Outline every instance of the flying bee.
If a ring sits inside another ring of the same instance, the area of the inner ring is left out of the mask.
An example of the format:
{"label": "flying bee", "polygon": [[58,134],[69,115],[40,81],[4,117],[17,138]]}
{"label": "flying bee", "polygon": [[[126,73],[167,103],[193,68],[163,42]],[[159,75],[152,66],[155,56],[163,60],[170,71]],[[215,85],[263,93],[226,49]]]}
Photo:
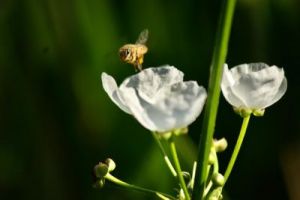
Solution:
{"label": "flying bee", "polygon": [[126,44],[122,46],[119,50],[119,55],[121,59],[121,60],[134,66],[136,70],[142,70],[142,65],[144,58],[144,54],[146,54],[148,50],[147,46],[145,45],[147,41],[149,32],[147,31],[149,30],[145,29],[140,34],[135,44]]}

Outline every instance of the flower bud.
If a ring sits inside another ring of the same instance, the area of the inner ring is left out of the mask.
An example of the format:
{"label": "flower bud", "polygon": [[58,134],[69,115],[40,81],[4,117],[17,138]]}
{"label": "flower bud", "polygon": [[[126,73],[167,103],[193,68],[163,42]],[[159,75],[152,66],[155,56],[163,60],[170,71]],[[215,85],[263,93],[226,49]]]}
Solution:
{"label": "flower bud", "polygon": [[107,164],[100,162],[99,161],[99,165],[98,163],[94,168],[94,173],[96,177],[101,179],[106,176],[109,171],[109,168]]}
{"label": "flower bud", "polygon": [[225,138],[221,138],[223,139],[217,140],[215,139],[213,142],[214,147],[216,152],[222,152],[227,148],[228,144],[226,139]]}
{"label": "flower bud", "polygon": [[213,183],[216,187],[220,187],[224,185],[225,181],[224,176],[222,174],[218,173],[217,173],[213,175],[212,179]]}
{"label": "flower bud", "polygon": [[107,158],[105,162],[107,164],[108,168],[108,172],[112,172],[116,167],[116,165],[114,161],[110,158]]}

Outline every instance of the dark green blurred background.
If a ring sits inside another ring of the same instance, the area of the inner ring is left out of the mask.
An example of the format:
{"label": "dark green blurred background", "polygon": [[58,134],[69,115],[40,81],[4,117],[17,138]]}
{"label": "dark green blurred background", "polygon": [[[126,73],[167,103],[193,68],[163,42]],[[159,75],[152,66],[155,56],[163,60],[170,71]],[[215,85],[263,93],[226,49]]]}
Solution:
{"label": "dark green blurred background", "polygon": [[[120,82],[126,77],[134,73],[133,68],[119,60],[117,52],[120,46],[128,42],[134,42],[142,29],[148,28],[150,32],[149,45],[150,50],[145,59],[145,66],[155,66],[163,64],[174,65],[185,73],[186,80],[196,80],[207,88],[209,68],[221,4],[221,0],[184,1],[176,0],[133,0],[129,1],[107,0],[1,0],[0,6],[0,199],[87,200],[114,199],[154,199],[146,195],[117,188],[108,183],[103,190],[93,189],[91,172],[94,165],[108,157],[112,157],[118,165],[113,174],[132,183],[172,193],[177,186],[164,164],[162,159],[149,132],[141,127],[133,118],[124,113],[113,104],[102,89],[99,75],[104,71],[112,75]],[[249,62],[264,62],[284,67],[289,84],[287,92],[283,99],[268,109],[263,118],[253,118],[236,166],[226,187],[227,199],[237,200],[270,199],[300,199],[300,150],[299,146],[300,124],[299,90],[300,46],[300,0],[238,0],[227,60],[229,66]],[[226,152],[220,155],[221,167],[223,171],[227,163],[240,126],[241,120],[221,96],[216,132],[217,137],[226,136],[230,146]],[[195,155],[202,122],[202,115],[190,128],[190,140],[187,138],[179,144],[180,154],[185,170],[190,170]]]}

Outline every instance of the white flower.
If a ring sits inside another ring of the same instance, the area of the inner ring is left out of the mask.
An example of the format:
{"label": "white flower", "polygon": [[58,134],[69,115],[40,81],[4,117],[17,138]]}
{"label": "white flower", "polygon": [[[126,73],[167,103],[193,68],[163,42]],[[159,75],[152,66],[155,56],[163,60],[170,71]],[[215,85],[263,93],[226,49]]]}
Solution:
{"label": "white flower", "polygon": [[102,73],[102,82],[104,89],[115,104],[121,109],[127,113],[132,115],[146,128],[152,131],[164,132],[186,127],[194,121],[201,112],[207,95],[205,89],[197,84],[195,81],[183,82],[183,73],[174,67],[167,65],[155,68],[148,68],[143,70],[137,74],[129,77],[118,87],[113,77],[110,76],[105,73]]}
{"label": "white flower", "polygon": [[278,101],[282,97],[286,91],[287,87],[287,81],[284,74],[284,70],[275,66],[269,66],[263,63],[251,63],[249,64],[243,64],[236,66],[229,70],[227,64],[224,65],[223,79],[221,85],[222,92],[226,100],[235,108],[250,109],[253,111],[258,110],[262,110]]}

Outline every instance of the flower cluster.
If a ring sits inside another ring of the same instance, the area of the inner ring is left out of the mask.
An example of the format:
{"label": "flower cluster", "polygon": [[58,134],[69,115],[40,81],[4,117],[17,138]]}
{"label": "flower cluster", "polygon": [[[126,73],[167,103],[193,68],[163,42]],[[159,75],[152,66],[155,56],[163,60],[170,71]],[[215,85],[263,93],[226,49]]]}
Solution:
{"label": "flower cluster", "polygon": [[[165,132],[186,127],[192,123],[198,117],[201,112],[207,96],[206,90],[194,81],[183,81],[183,73],[172,66],[166,65],[155,68],[148,68],[143,70],[137,74],[129,77],[118,87],[113,77],[105,73],[101,76],[104,89],[115,104],[125,112],[132,115],[146,128],[152,131],[161,132]],[[284,74],[284,70],[275,66],[269,66],[263,63],[251,63],[236,66],[229,70],[227,64],[224,64],[223,80],[221,84],[222,92],[226,100],[236,109],[247,109],[255,113],[262,110],[278,101],[284,94],[287,88],[287,81]]]}
{"label": "flower cluster", "polygon": [[[138,73],[126,78],[119,87],[113,77],[105,73],[101,74],[102,84],[104,89],[113,102],[122,110],[131,115],[143,126],[147,129],[153,132],[153,135],[159,145],[165,161],[174,177],[178,178],[180,188],[176,198],[171,195],[147,189],[132,185],[118,179],[111,174],[115,167],[114,163],[110,158],[104,163],[100,162],[94,169],[97,180],[96,186],[102,187],[107,179],[108,180],[122,186],[135,190],[151,193],[162,199],[169,199],[190,200],[190,196],[194,189],[194,185],[196,173],[197,162],[195,160],[192,176],[186,172],[182,172],[177,154],[173,137],[181,133],[186,132],[187,128],[200,114],[204,106],[207,97],[207,93],[204,87],[198,85],[196,81],[183,81],[184,73],[172,66],[166,65],[158,67],[153,67],[142,70]],[[269,66],[264,63],[252,63],[239,65],[229,69],[227,64],[224,64],[222,81],[220,86],[224,97],[233,107],[235,111],[243,117],[243,121],[238,138],[228,165],[224,174],[220,173],[217,153],[224,151],[227,146],[227,142],[225,138],[218,140],[213,140],[210,144],[204,143],[208,146],[208,164],[203,166],[208,166],[209,175],[206,180],[207,185],[205,186],[202,197],[209,200],[214,199],[222,199],[222,190],[231,172],[244,138],[251,114],[258,116],[262,116],[266,108],[278,101],[285,93],[287,89],[287,80],[284,74],[284,70],[275,66]],[[167,139],[173,159],[173,164],[169,159],[160,141],[161,137]]]}

